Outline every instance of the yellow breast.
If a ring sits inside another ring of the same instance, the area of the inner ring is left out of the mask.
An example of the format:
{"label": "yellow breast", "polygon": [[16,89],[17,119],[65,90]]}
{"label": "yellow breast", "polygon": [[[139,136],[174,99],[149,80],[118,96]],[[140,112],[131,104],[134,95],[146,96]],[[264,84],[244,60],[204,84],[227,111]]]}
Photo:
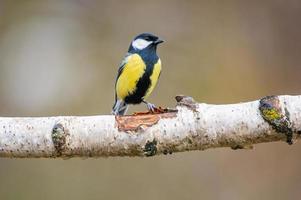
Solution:
{"label": "yellow breast", "polygon": [[149,96],[155,87],[157,83],[158,79],[160,75],[161,69],[161,61],[159,58],[157,62],[154,66],[153,72],[150,78],[151,82],[151,85],[147,91],[145,97],[145,99]]}
{"label": "yellow breast", "polygon": [[118,79],[116,83],[116,93],[118,98],[124,100],[126,96],[127,96],[132,93],[136,90],[136,84],[141,76],[142,76],[145,70],[146,66],[141,57],[137,54],[132,54],[126,58],[126,62],[124,66],[123,65],[123,70]]}

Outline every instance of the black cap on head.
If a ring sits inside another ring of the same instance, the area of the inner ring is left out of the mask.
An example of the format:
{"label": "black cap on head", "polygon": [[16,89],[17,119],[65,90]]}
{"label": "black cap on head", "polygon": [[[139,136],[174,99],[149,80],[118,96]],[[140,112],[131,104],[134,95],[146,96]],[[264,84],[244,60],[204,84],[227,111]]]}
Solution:
{"label": "black cap on head", "polygon": [[134,38],[134,40],[139,39],[143,39],[149,41],[156,41],[158,38],[158,36],[153,35],[155,34],[147,33],[142,33],[138,35]]}
{"label": "black cap on head", "polygon": [[130,49],[128,50],[142,50],[147,48],[154,47],[155,50],[156,48],[156,46],[161,43],[164,42],[163,40],[159,39],[159,37],[151,33],[142,33],[138,35],[133,39],[133,40],[130,46]]}

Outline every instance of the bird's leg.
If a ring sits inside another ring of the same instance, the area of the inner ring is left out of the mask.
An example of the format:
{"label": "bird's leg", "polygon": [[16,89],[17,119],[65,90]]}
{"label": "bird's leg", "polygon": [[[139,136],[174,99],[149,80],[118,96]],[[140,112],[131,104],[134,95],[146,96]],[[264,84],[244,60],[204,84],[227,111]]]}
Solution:
{"label": "bird's leg", "polygon": [[149,111],[154,112],[155,112],[157,108],[156,107],[155,105],[150,103],[143,100],[142,102],[146,104],[148,108]]}

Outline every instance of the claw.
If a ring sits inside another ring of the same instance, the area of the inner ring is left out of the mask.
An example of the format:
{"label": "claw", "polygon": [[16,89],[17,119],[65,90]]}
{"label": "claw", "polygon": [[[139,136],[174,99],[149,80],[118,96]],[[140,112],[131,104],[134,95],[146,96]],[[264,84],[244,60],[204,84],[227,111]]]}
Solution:
{"label": "claw", "polygon": [[177,112],[177,110],[168,108],[156,107],[152,108],[155,110],[151,111],[151,110],[144,112],[136,112],[132,115],[142,115],[155,114],[159,114],[168,113]]}
{"label": "claw", "polygon": [[142,102],[146,104],[148,109],[150,112],[151,113],[155,113],[157,109],[157,108],[154,104],[144,101]]}
{"label": "claw", "polygon": [[149,103],[145,101],[141,101],[147,105],[148,111],[146,112],[137,112],[133,114],[136,115],[140,115],[155,114],[160,114],[170,112],[177,112],[177,110],[167,108],[157,107],[153,104]]}
{"label": "claw", "polygon": [[153,112],[157,109],[155,105],[150,103],[147,103],[148,110],[152,112]]}

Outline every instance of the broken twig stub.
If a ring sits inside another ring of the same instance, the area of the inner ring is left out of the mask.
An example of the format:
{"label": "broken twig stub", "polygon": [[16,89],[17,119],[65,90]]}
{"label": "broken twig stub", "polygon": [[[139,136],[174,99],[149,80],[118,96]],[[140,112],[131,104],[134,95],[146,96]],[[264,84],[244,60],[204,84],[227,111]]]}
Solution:
{"label": "broken twig stub", "polygon": [[260,101],[259,109],[263,118],[279,133],[285,134],[287,138],[287,143],[292,145],[293,141],[292,143],[293,136],[292,125],[290,121],[289,114],[288,110],[285,107],[285,103],[281,104],[280,100],[279,100],[278,96],[269,96],[262,98]]}

